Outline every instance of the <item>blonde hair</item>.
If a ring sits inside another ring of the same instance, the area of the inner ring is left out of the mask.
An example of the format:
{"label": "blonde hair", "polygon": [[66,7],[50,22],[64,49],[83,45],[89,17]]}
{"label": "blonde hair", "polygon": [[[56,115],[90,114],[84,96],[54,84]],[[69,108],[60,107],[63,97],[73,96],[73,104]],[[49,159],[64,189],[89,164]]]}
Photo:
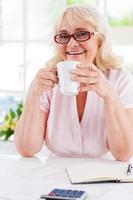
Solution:
{"label": "blonde hair", "polygon": [[[78,25],[82,23],[87,23],[94,28],[96,32],[101,33],[96,36],[98,36],[99,46],[96,58],[96,66],[103,71],[105,71],[112,68],[116,68],[120,67],[121,63],[122,63],[122,59],[113,53],[111,46],[111,39],[109,33],[109,29],[107,24],[103,16],[99,13],[97,9],[90,6],[77,5],[73,5],[66,8],[58,19],[58,20],[55,26],[54,33],[55,34],[57,33],[64,18],[65,17],[69,25],[72,26],[76,24]],[[57,53],[59,52],[57,51],[55,56],[50,60],[49,59],[49,63],[57,63],[60,59],[61,61],[61,56]]]}

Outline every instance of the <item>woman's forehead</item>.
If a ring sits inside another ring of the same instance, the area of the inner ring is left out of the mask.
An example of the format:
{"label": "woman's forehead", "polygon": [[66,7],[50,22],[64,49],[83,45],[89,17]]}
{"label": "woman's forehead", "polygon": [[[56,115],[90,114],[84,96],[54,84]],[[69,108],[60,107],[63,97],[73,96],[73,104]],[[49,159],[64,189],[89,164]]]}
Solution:
{"label": "woman's forehead", "polygon": [[81,20],[78,21],[74,19],[70,21],[66,18],[63,18],[59,26],[58,25],[58,30],[56,31],[64,31],[62,30],[71,31],[69,30],[75,31],[79,31],[77,30],[83,29],[87,30],[94,31],[94,28],[89,23],[85,22],[84,22]]}

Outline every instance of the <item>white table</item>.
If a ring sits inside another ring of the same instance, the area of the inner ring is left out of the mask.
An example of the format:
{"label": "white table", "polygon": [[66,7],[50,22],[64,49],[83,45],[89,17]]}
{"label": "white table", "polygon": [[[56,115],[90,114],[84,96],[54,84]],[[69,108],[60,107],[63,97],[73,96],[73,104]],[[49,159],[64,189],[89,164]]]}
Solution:
{"label": "white table", "polygon": [[[0,199],[7,200],[39,200],[40,194],[47,193],[51,190],[56,187],[63,188],[82,189],[88,191],[88,200],[133,200],[133,183],[111,183],[93,184],[73,185],[70,183],[64,169],[66,165],[67,166],[74,163],[80,163],[81,159],[65,158],[58,157],[53,155],[49,153],[43,149],[40,153],[35,156],[37,157],[28,158],[24,158],[19,155],[16,150],[13,142],[0,142]],[[83,159],[82,158],[82,162],[87,162],[87,159]]]}

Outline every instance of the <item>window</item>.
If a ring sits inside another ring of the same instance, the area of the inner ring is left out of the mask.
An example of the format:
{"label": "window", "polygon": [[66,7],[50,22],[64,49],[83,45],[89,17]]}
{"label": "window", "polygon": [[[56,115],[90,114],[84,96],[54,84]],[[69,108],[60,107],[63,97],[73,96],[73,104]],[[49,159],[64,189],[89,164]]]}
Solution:
{"label": "window", "polygon": [[133,1],[129,0],[128,0],[121,2],[121,0],[74,0],[67,0],[68,5],[69,4],[78,3],[82,4],[87,3],[97,7],[105,16],[107,19],[110,25],[110,28],[112,33],[112,37],[113,49],[115,53],[123,57],[124,61],[124,67],[129,69],[129,70],[133,72],[133,61],[132,57],[133,47]]}
{"label": "window", "polygon": [[56,0],[58,1],[50,0],[47,1],[43,0],[0,0],[0,67],[0,117],[10,107],[14,106],[14,103],[23,99],[31,81],[36,73],[44,64],[52,55],[52,49],[50,45],[52,28],[54,21],[58,15],[58,13],[66,4],[79,3],[89,3],[98,7],[105,15],[109,20],[111,27],[113,38],[113,44],[114,50],[117,54],[122,55],[125,59],[125,66],[127,66],[133,71],[133,61],[132,57],[133,47],[133,26],[129,26],[126,28],[123,26],[114,25],[113,22],[114,19],[120,22],[121,19],[126,16],[130,13],[131,20],[133,17],[133,3],[131,0],[121,3],[121,0],[76,0]]}
{"label": "window", "polygon": [[55,1],[51,0],[47,1],[41,0],[0,0],[0,63],[0,121],[2,121],[2,118],[5,113],[10,107],[14,107],[15,103],[22,101],[29,86],[29,85],[35,74],[44,64],[46,60],[50,58],[52,51],[49,41],[50,41],[49,37],[52,31],[52,26],[60,9],[67,3],[62,0]]}
{"label": "window", "polygon": [[124,67],[129,69],[129,70],[133,72],[133,61],[132,57],[133,47],[133,1],[129,0],[123,1],[121,4],[121,0],[116,0],[118,1],[112,0],[108,0],[106,4],[106,14],[110,24],[112,32],[113,39],[113,43],[114,51],[118,54],[122,56],[124,60]]}

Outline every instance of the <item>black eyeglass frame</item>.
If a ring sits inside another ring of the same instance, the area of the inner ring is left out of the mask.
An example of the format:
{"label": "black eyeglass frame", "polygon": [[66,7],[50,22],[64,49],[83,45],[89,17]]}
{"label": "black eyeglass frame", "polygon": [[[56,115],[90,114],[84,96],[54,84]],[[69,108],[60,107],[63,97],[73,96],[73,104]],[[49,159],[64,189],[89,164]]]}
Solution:
{"label": "black eyeglass frame", "polygon": [[[83,31],[79,31],[75,33],[70,35],[71,34],[65,33],[59,33],[54,36],[54,41],[59,44],[65,44],[69,42],[72,36],[77,42],[84,42],[90,39],[92,39],[90,38],[94,35],[100,34],[97,32]],[[79,33],[82,32],[88,33],[88,38],[83,40],[76,40],[78,39],[74,36],[78,33]],[[65,42],[60,42],[56,39],[57,37],[58,36],[62,34],[66,34],[69,35],[68,41],[67,39]]]}

